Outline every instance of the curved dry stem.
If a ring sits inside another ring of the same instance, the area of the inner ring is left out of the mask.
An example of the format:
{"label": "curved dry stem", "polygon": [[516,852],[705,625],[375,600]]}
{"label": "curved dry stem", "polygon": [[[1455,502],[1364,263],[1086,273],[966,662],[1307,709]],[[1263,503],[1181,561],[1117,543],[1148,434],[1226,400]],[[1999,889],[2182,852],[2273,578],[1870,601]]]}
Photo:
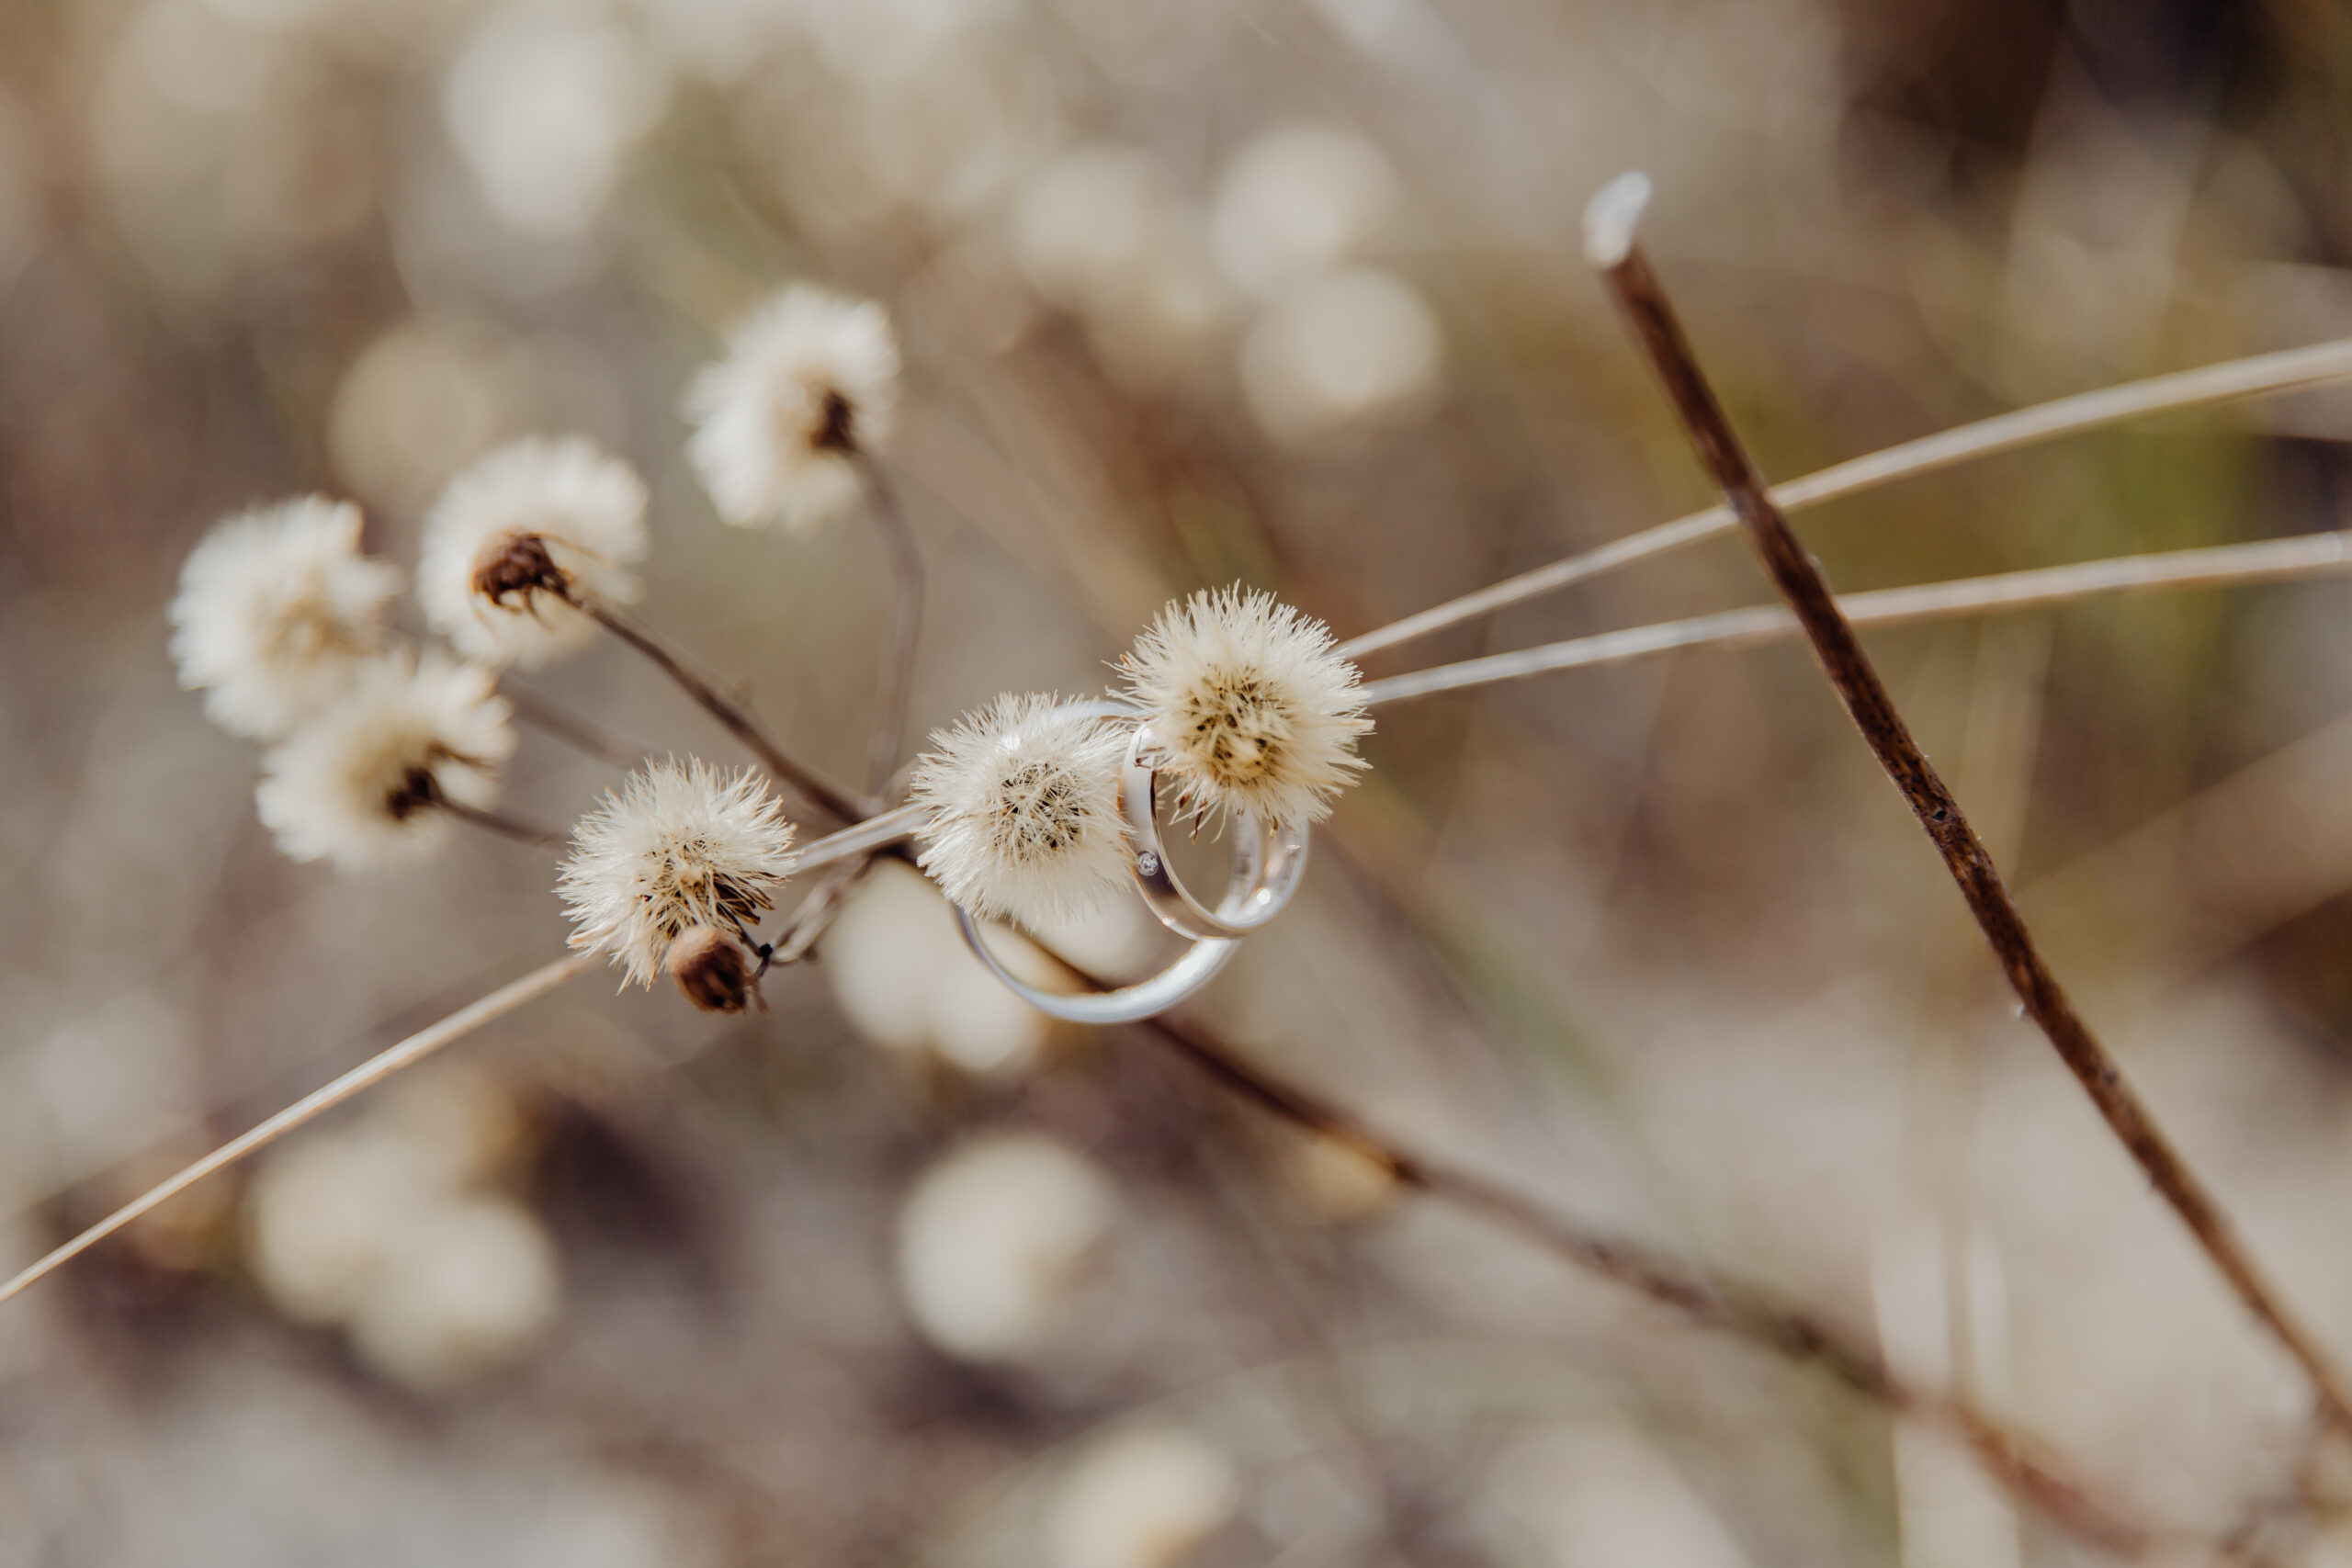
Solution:
{"label": "curved dry stem", "polygon": [[549,849],[560,847],[565,841],[564,835],[498,812],[473,807],[444,796],[436,798],[435,805],[460,820],[514,841],[536,848]]}
{"label": "curved dry stem", "polygon": [[625,769],[636,767],[648,754],[647,750],[615,736],[583,716],[531,690],[503,682],[498,694],[507,700],[520,720],[571,746],[585,756]]}
{"label": "curved dry stem", "polygon": [[[2245,544],[2149,554],[1837,596],[1836,604],[1852,626],[1887,626],[2045,607],[2096,595],[2278,581],[2352,573],[2352,530]],[[1781,604],[1746,608],[1589,636],[1409,672],[1364,683],[1363,696],[1372,706],[1574,668],[1611,664],[1693,647],[1740,647],[1797,637],[1802,629],[1795,616]]]}
{"label": "curved dry stem", "polygon": [[1260,1069],[1222,1040],[1195,1024],[1161,1018],[1136,1026],[1148,1036],[1177,1053],[1227,1090],[1307,1133],[1337,1140],[1379,1166],[1402,1186],[1487,1221],[1584,1270],[1597,1274],[1690,1320],[1792,1361],[1818,1367],[1854,1392],[1900,1415],[1938,1426],[1963,1439],[2004,1485],[2075,1536],[2118,1556],[2138,1557],[2157,1542],[2157,1532],[2103,1500],[2034,1440],[2007,1427],[1960,1394],[1933,1393],[1904,1382],[1868,1342],[1804,1307],[1777,1301],[1760,1289],[1710,1280],[1636,1242],[1599,1232],[1494,1182],[1412,1154],[1338,1106]]}
{"label": "curved dry stem", "polygon": [[2042,957],[1984,844],[1910,733],[1815,564],[1781,515],[1700,367],[1661,285],[1637,245],[1627,244],[1600,272],[1712,478],[1721,487],[1767,574],[1800,622],[1826,674],[1874,756],[1905,797],[1941,857],[2027,1013],[2041,1030],[2109,1126],[2247,1310],[2304,1371],[2330,1423],[2352,1433],[2352,1397],[2328,1353],[2260,1268],[2220,1200],[2182,1156],[2081,1017]]}
{"label": "curved dry stem", "polygon": [[866,814],[855,803],[788,757],[760,726],[745,705],[729,696],[648,631],[599,601],[572,590],[571,601],[609,632],[653,663],[742,743],[777,780],[839,820],[856,823]]}
{"label": "curved dry stem", "polygon": [[814,840],[796,852],[792,863],[795,874],[865,854],[910,836],[922,823],[924,815],[919,807],[902,806],[859,821],[850,828]]}
{"label": "curved dry stem", "polygon": [[924,570],[920,551],[894,487],[877,462],[862,451],[855,456],[856,468],[868,498],[870,511],[889,560],[892,584],[891,615],[876,712],[869,743],[865,790],[877,807],[885,797],[903,739],[923,610]]}
{"label": "curved dry stem", "polygon": [[[2352,377],[2352,338],[2240,359],[2084,393],[1990,418],[1880,451],[1770,488],[1770,497],[1783,512],[1792,512],[1973,460],[2138,419],[2318,385]],[[1737,525],[1731,508],[1719,505],[1621,538],[1504,581],[1342,642],[1337,650],[1352,660],[1435,633],[1661,553],[1724,533]]]}
{"label": "curved dry stem", "polygon": [[[1197,1028],[1157,1019],[1140,1027],[1242,1098],[1309,1132],[1334,1137],[1364,1154],[1408,1188],[1488,1220],[1583,1269],[1594,1271],[1693,1320],[1795,1361],[1819,1366],[1857,1392],[1894,1411],[1943,1426],[1966,1439],[2005,1484],[2080,1538],[2124,1556],[2139,1555],[2156,1539],[2151,1529],[2118,1512],[2027,1439],[1959,1397],[1930,1393],[1906,1384],[1865,1344],[1805,1309],[1776,1302],[1761,1292],[1712,1281],[1632,1242],[1596,1232],[1496,1184],[1409,1153],[1337,1107],[1259,1070],[1229,1046]],[[2,1303],[174,1197],[446,1046],[586,971],[595,955],[577,953],[557,960],[405,1039],[185,1168],[44,1257],[0,1287]]]}
{"label": "curved dry stem", "polygon": [[207,1178],[240,1161],[325,1112],[584,972],[595,961],[593,953],[575,953],[555,960],[404,1039],[172,1176],[26,1268],[0,1288],[0,1303],[9,1300],[82,1253]]}

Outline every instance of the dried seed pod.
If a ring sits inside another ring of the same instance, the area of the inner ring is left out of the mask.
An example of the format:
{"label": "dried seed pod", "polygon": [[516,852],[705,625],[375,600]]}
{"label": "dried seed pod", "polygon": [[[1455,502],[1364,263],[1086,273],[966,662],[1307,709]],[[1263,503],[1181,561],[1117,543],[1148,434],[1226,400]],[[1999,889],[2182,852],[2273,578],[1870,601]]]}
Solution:
{"label": "dried seed pod", "polygon": [[681,992],[700,1010],[738,1014],[758,998],[755,976],[741,948],[727,934],[709,925],[695,925],[683,931],[671,946],[664,964]]}

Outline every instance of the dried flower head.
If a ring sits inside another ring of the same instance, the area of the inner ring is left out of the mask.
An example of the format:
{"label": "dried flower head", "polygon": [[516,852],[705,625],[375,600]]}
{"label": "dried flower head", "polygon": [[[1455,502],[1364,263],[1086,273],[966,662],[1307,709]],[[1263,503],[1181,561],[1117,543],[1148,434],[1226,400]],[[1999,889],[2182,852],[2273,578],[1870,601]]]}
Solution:
{"label": "dried flower head", "polygon": [[1234,588],[1196,593],[1182,605],[1171,604],[1121,662],[1131,698],[1143,707],[1164,753],[1161,768],[1181,785],[1179,801],[1201,810],[1248,809],[1273,826],[1324,819],[1335,796],[1365,764],[1353,753],[1356,739],[1371,730],[1355,667],[1334,652],[1329,627],[1265,594]]}
{"label": "dried flower head", "polygon": [[730,775],[692,760],[648,764],[579,824],[558,885],[574,927],[571,942],[575,948],[606,953],[624,967],[629,980],[650,987],[681,933],[696,925],[729,931],[756,921],[790,872],[793,829],[758,775],[749,769]]}
{"label": "dried flower head", "polygon": [[1157,1424],[1128,1426],[1090,1442],[1069,1466],[1055,1492],[1045,1522],[1046,1568],[1177,1568],[1234,1516],[1241,1500],[1240,1480],[1231,1457],[1186,1427]]}
{"label": "dried flower head", "polygon": [[447,830],[446,805],[484,810],[497,798],[503,764],[516,746],[509,709],[487,668],[457,662],[429,650],[420,660],[406,653],[385,656],[363,667],[342,699],[267,753],[257,795],[258,814],[287,854],[297,861],[330,860],[342,871],[360,870],[425,851]]}
{"label": "dried flower head", "polygon": [[386,608],[401,588],[399,570],[359,554],[362,517],[357,506],[315,495],[248,510],[219,523],[187,558],[179,592],[167,611],[173,629],[170,649],[182,687],[206,691],[205,709],[210,719],[234,733],[263,740],[278,739],[342,692],[361,662],[381,647]]}
{"label": "dried flower head", "polygon": [[985,711],[932,737],[934,750],[921,759],[912,776],[910,799],[927,812],[920,863],[951,899],[981,915],[1036,923],[1086,912],[1124,880],[1126,852],[1118,810],[1117,778],[1125,742],[1119,734],[1044,695],[1006,694]]}
{"label": "dried flower head", "polygon": [[1050,1349],[1084,1303],[1085,1290],[1115,1232],[1119,1202],[1109,1178],[1095,1163],[1038,1133],[985,1134],[960,1146],[927,1169],[909,1194],[898,1220],[898,1274],[910,1314],[925,1337],[951,1356],[976,1362],[1015,1362]]}
{"label": "dried flower head", "polygon": [[701,370],[688,389],[684,412],[696,427],[688,443],[688,455],[722,519],[742,527],[777,522],[795,529],[810,528],[855,505],[862,487],[853,458],[876,450],[888,434],[900,367],[899,352],[883,308],[805,284],[786,288],[732,331],[726,358]]}
{"label": "dried flower head", "polygon": [[664,964],[681,992],[700,1010],[725,1013],[742,1012],[758,996],[753,972],[735,937],[709,926],[688,927],[671,944]]}
{"label": "dried flower head", "polygon": [[630,466],[581,437],[527,440],[502,446],[454,478],[427,517],[418,573],[419,595],[429,622],[464,654],[495,663],[535,668],[578,648],[594,634],[594,622],[570,601],[575,590],[615,604],[634,602],[639,584],[628,569],[647,553],[646,487]]}

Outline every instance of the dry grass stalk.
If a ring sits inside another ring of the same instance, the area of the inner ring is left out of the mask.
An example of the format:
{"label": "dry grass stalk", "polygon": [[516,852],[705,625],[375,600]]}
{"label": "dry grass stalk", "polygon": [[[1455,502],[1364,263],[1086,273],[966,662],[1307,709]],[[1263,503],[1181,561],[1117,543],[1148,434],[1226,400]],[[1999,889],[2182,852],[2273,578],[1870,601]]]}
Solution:
{"label": "dry grass stalk", "polygon": [[1600,1275],[1691,1321],[1802,1365],[1818,1367],[1845,1386],[1897,1414],[1941,1427],[1965,1441],[2002,1484],[2080,1539],[2119,1556],[2136,1559],[2157,1543],[2154,1530],[2118,1511],[2030,1438],[2007,1427],[1965,1397],[1921,1389],[1904,1381],[1866,1341],[1807,1309],[1777,1301],[1758,1289],[1711,1280],[1634,1241],[1600,1233],[1493,1182],[1408,1152],[1344,1110],[1258,1069],[1230,1045],[1195,1024],[1161,1018],[1138,1026],[1148,1037],[1176,1052],[1221,1086],[1301,1130],[1335,1140],[1380,1166],[1400,1185],[1473,1214],[1582,1269]]}
{"label": "dry grass stalk", "polygon": [[[2210,366],[2087,392],[1994,417],[1890,447],[1770,487],[1769,496],[1784,513],[1820,504],[1973,460],[2138,419],[2302,389],[2352,377],[2352,339],[2345,339]],[[1456,626],[1667,551],[1727,532],[1737,525],[1731,507],[1718,506],[1623,536],[1408,616],[1344,642],[1339,651],[1356,659]]]}
{"label": "dry grass stalk", "polygon": [[33,1262],[0,1287],[0,1303],[11,1299],[86,1250],[202,1180],[236,1163],[321,1115],[586,971],[597,959],[594,953],[576,953],[559,958],[413,1034],[200,1158]]}
{"label": "dry grass stalk", "polygon": [[[2055,567],[1836,596],[1836,604],[1854,626],[1899,625],[1981,614],[2013,613],[2105,594],[2293,580],[2352,572],[2352,530],[2102,559]],[[1799,636],[1804,628],[1795,615],[1781,605],[1761,605],[1598,634],[1408,672],[1365,683],[1365,701],[1374,705],[1565,670],[1622,662],[1695,647],[1745,647]]]}
{"label": "dry grass stalk", "polygon": [[1588,214],[1588,248],[1716,483],[1724,490],[1767,574],[1791,607],[1853,721],[1938,849],[2018,996],[2109,1126],[2246,1306],[2306,1371],[2329,1422],[2352,1433],[2352,1399],[2327,1355],[2256,1265],[2225,1211],[2165,1136],[2111,1057],[2085,1024],[2038,951],[1988,852],[1905,724],[1816,566],[1777,507],[1701,369],[1661,285],[1633,237],[1648,184],[1633,175],[1604,189]]}

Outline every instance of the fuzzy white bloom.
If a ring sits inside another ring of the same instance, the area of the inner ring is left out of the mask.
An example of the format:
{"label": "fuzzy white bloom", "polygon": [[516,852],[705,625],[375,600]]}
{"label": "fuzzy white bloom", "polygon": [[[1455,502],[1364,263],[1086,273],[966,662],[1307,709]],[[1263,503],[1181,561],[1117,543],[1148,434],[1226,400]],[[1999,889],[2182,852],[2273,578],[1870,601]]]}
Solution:
{"label": "fuzzy white bloom", "polygon": [[919,760],[909,798],[927,812],[920,863],[952,900],[980,915],[1033,924],[1085,913],[1124,880],[1126,857],[1116,792],[1125,740],[1117,731],[1064,708],[1050,695],[1005,694],[986,710],[931,737],[935,750]]}
{"label": "fuzzy white bloom", "polygon": [[1116,1200],[1107,1178],[1092,1163],[1041,1134],[1015,1134],[977,1139],[937,1163],[921,1178],[900,1213],[898,1238],[899,1276],[910,1310],[925,1337],[950,1355],[978,1361],[1018,1360],[1045,1348],[1063,1324],[1116,1218]]}
{"label": "fuzzy white bloom", "polygon": [[733,329],[725,358],[700,370],[685,394],[685,412],[695,427],[687,446],[689,457],[722,519],[742,527],[775,522],[797,530],[812,527],[855,506],[862,489],[853,457],[876,451],[888,435],[897,396],[901,359],[888,317],[880,306],[807,285],[793,285]]}
{"label": "fuzzy white bloom", "polygon": [[1442,381],[1443,337],[1436,317],[1415,287],[1386,272],[1356,266],[1312,280],[1283,294],[1255,323],[1242,345],[1239,366],[1244,397],[1261,429],[1285,446],[1310,447],[1346,432],[1396,423],[1426,410]]}
{"label": "fuzzy white bloom", "polygon": [[513,1149],[513,1101],[484,1078],[445,1072],[426,1080],[406,1080],[360,1124],[309,1136],[265,1162],[245,1197],[247,1259],[265,1292],[282,1313],[298,1323],[345,1328],[362,1361],[396,1382],[424,1391],[440,1390],[523,1351],[555,1318],[561,1293],[553,1244],[534,1214],[509,1198],[483,1188]]}
{"label": "fuzzy white bloom", "polygon": [[1150,1425],[1125,1430],[1091,1444],[1071,1465],[1057,1487],[1045,1522],[1050,1568],[1171,1568],[1232,1518],[1240,1497],[1235,1464],[1223,1451],[1186,1428]]}
{"label": "fuzzy white bloom", "polygon": [[633,31],[591,6],[548,6],[514,0],[488,9],[450,62],[442,96],[443,121],[452,144],[493,214],[524,233],[553,237],[577,235],[594,221],[611,198],[632,144],[657,122],[670,93],[666,72]]}
{"label": "fuzzy white bloom", "polygon": [[1220,183],[1210,230],[1217,259],[1236,284],[1264,299],[1334,267],[1379,232],[1399,204],[1397,181],[1386,159],[1374,144],[1350,132],[1324,126],[1296,126],[1261,136],[1235,157]]}
{"label": "fuzzy white bloom", "polygon": [[1334,652],[1329,627],[1264,593],[1234,588],[1196,593],[1182,605],[1171,604],[1121,661],[1131,698],[1142,706],[1165,753],[1162,769],[1180,784],[1179,801],[1207,812],[1247,808],[1272,825],[1328,818],[1333,798],[1365,764],[1353,754],[1356,739],[1371,729],[1355,666]]}
{"label": "fuzzy white bloom", "polygon": [[429,850],[447,829],[444,803],[479,810],[491,807],[499,793],[503,765],[516,748],[509,705],[496,694],[494,676],[483,666],[459,663],[429,649],[420,660],[407,653],[385,656],[364,667],[340,702],[266,753],[256,796],[259,816],[288,857],[303,862],[328,859],[345,872],[365,869]]}
{"label": "fuzzy white bloom", "polygon": [[[1054,1021],[1001,986],[968,951],[936,886],[900,863],[877,861],[854,889],[825,936],[820,967],[845,1018],[867,1039],[888,1052],[928,1055],[961,1072],[995,1079],[1014,1077],[1036,1065],[1052,1037]],[[1048,989],[1068,988],[1070,977],[1033,944],[1008,929],[993,928],[985,937],[1002,963],[1024,982]]]}
{"label": "fuzzy white bloom", "polygon": [[570,943],[577,949],[607,953],[639,984],[650,987],[673,941],[689,926],[710,926],[724,931],[755,924],[791,870],[793,827],[759,776],[749,769],[729,775],[692,759],[683,766],[673,761],[649,764],[579,823],[557,886],[574,926]]}
{"label": "fuzzy white bloom", "polygon": [[554,1322],[561,1302],[556,1249],[545,1228],[528,1210],[503,1195],[455,1195],[417,1213],[388,1240],[383,1263],[356,1302],[347,1325],[354,1348],[373,1370],[406,1386],[429,1392],[446,1389],[519,1355]]}
{"label": "fuzzy white bloom", "polygon": [[357,1310],[394,1239],[422,1211],[441,1201],[447,1191],[428,1154],[405,1141],[369,1131],[312,1136],[295,1144],[264,1164],[244,1197],[248,1263],[273,1304],[293,1321],[313,1325],[339,1324]]}
{"label": "fuzzy white bloom", "polygon": [[399,570],[359,554],[362,516],[356,505],[308,496],[247,511],[219,523],[188,556],[168,615],[173,628],[170,649],[182,687],[206,691],[205,712],[214,722],[235,733],[265,741],[281,737],[345,690],[358,665],[381,645],[386,608],[401,588]]}
{"label": "fuzzy white bloom", "polygon": [[629,568],[647,554],[646,487],[632,468],[583,438],[528,439],[498,448],[455,477],[426,519],[418,572],[418,593],[429,623],[463,654],[492,662],[535,668],[580,647],[594,635],[594,622],[565,598],[573,586],[602,601],[633,603],[640,588]]}

